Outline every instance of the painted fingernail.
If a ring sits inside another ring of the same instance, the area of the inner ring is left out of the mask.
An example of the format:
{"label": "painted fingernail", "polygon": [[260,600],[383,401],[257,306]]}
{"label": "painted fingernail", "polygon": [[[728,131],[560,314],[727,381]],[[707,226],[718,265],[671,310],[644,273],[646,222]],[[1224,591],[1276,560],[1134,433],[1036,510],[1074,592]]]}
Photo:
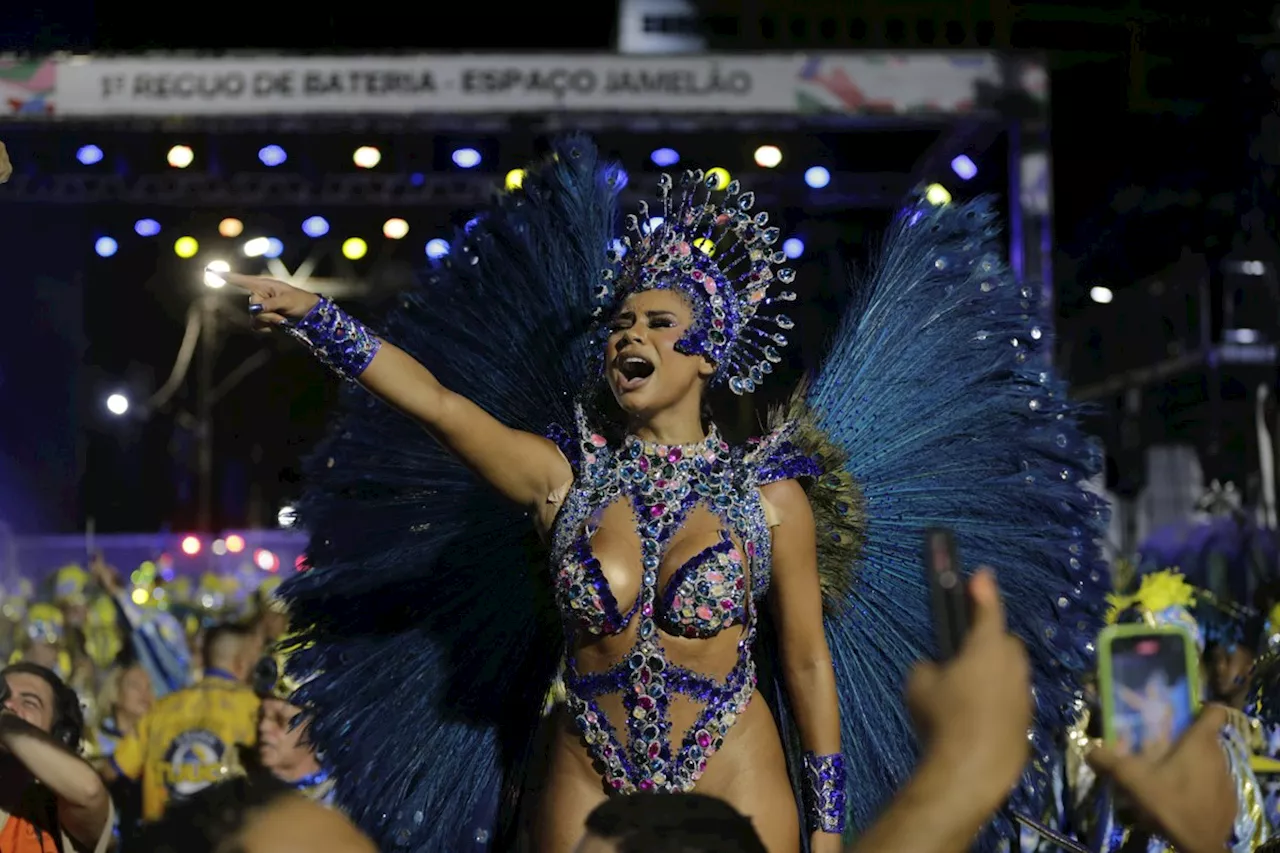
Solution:
{"label": "painted fingernail", "polygon": [[250,314],[255,316],[262,313],[263,309],[263,304],[254,303],[250,304],[248,309]]}

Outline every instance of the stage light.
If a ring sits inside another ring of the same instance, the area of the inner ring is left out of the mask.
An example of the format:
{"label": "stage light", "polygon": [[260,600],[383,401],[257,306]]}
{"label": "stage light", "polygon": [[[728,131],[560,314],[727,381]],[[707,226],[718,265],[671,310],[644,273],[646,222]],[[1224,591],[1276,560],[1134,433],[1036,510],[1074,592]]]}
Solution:
{"label": "stage light", "polygon": [[525,169],[512,169],[507,174],[505,178],[505,188],[509,191],[513,191],[521,188],[527,173]]}
{"label": "stage light", "polygon": [[283,164],[287,159],[287,155],[283,148],[277,145],[269,145],[262,148],[258,153],[260,161],[267,167],[274,167]]}
{"label": "stage light", "polygon": [[328,233],[330,229],[329,223],[322,216],[312,216],[303,221],[302,229],[306,235],[314,238],[318,238]]}
{"label": "stage light", "polygon": [[262,257],[270,250],[271,246],[269,238],[263,237],[257,237],[247,241],[242,248],[242,252],[248,257]]}
{"label": "stage light", "polygon": [[146,588],[139,587],[132,590],[130,594],[130,598],[133,603],[140,606],[145,605],[150,598],[150,594]]}
{"label": "stage light", "polygon": [[279,560],[273,552],[265,549],[259,549],[255,552],[254,559],[255,563],[261,570],[269,572],[276,572],[279,567]]}
{"label": "stage light", "polygon": [[78,161],[82,164],[87,166],[101,162],[104,157],[102,150],[97,145],[86,145],[79,148],[76,155]]}
{"label": "stage light", "polygon": [[350,260],[358,260],[362,258],[366,255],[368,249],[367,244],[363,239],[356,237],[346,239],[342,246],[342,252],[345,257]]}
{"label": "stage light", "polygon": [[960,154],[951,161],[951,167],[954,173],[963,180],[967,181],[975,177],[978,171],[976,164],[966,155]]}
{"label": "stage light", "polygon": [[383,228],[383,233],[386,238],[394,240],[398,240],[404,238],[407,234],[409,230],[409,225],[405,220],[398,218],[392,218],[385,222]]}
{"label": "stage light", "polygon": [[206,266],[203,278],[203,283],[208,287],[215,289],[219,289],[225,286],[226,282],[223,276],[231,271],[231,266],[226,260],[214,260],[209,262]]}
{"label": "stage light", "polygon": [[829,185],[831,178],[829,170],[822,166],[813,166],[806,170],[804,177],[807,185],[812,188],[817,189],[824,188]]}
{"label": "stage light", "polygon": [[104,258],[113,256],[118,251],[118,246],[117,241],[110,237],[105,236],[98,238],[95,242],[95,251],[99,256]]}
{"label": "stage light", "polygon": [[181,550],[188,556],[195,556],[200,553],[202,545],[198,537],[189,535],[183,538],[181,545]]}
{"label": "stage light", "polygon": [[224,539],[217,539],[212,542],[210,549],[215,556],[224,556],[227,552],[226,543]]}
{"label": "stage light", "polygon": [[355,151],[353,157],[353,161],[357,167],[369,169],[377,166],[381,159],[381,153],[377,148],[370,146],[362,146]]}
{"label": "stage light", "polygon": [[646,222],[642,226],[643,233],[647,235],[651,233],[662,225],[664,221],[664,217],[652,217]]}
{"label": "stage light", "polygon": [[134,228],[136,234],[143,237],[148,237],[157,235],[161,230],[160,225],[155,219],[141,219],[136,222]]}
{"label": "stage light", "polygon": [[451,158],[454,164],[463,169],[470,169],[479,165],[482,159],[481,154],[476,150],[472,148],[461,148],[452,153]]}
{"label": "stage light", "polygon": [[225,218],[219,223],[218,230],[220,235],[227,238],[234,238],[239,236],[243,233],[244,227],[242,220],[234,218]]}
{"label": "stage light", "polygon": [[189,167],[192,163],[194,159],[194,155],[193,151],[189,146],[183,145],[178,145],[172,147],[169,151],[167,157],[168,164],[172,167],[182,169]]}
{"label": "stage light", "polygon": [[925,198],[931,204],[937,206],[942,206],[951,202],[952,198],[951,194],[942,184],[934,183],[926,187],[925,192]]}
{"label": "stage light", "polygon": [[237,534],[232,534],[227,536],[225,540],[227,549],[231,553],[239,553],[243,551],[246,543],[243,537]]}
{"label": "stage light", "polygon": [[106,409],[113,415],[118,416],[122,416],[128,412],[129,406],[129,400],[125,395],[118,393],[113,393],[108,396],[106,400]]}
{"label": "stage light", "polygon": [[781,151],[777,146],[769,145],[758,147],[754,153],[754,159],[757,165],[763,168],[775,168],[781,163],[783,156]]}
{"label": "stage light", "polygon": [[1103,286],[1093,286],[1090,291],[1090,297],[1095,303],[1104,304],[1108,304],[1113,301],[1114,295],[1110,288]]}
{"label": "stage light", "polygon": [[654,150],[651,154],[651,159],[654,164],[663,168],[672,166],[678,163],[680,159],[678,152],[671,148],[664,147]]}
{"label": "stage light", "polygon": [[717,191],[724,190],[732,180],[730,174],[724,167],[713,167],[706,172],[706,179],[714,179],[714,183],[709,184],[710,188]]}
{"label": "stage light", "polygon": [[450,250],[450,246],[448,242],[440,238],[435,238],[427,242],[426,247],[426,252],[427,256],[433,259],[439,259],[447,255]]}
{"label": "stage light", "polygon": [[786,256],[791,259],[795,259],[801,257],[805,249],[805,243],[799,238],[793,237],[784,241],[782,248]]}
{"label": "stage light", "polygon": [[284,249],[283,243],[277,238],[271,237],[267,239],[267,246],[263,256],[269,258],[278,258],[283,253]]}
{"label": "stage light", "polygon": [[290,528],[296,523],[297,517],[296,509],[292,506],[286,505],[279,510],[277,517],[278,526],[282,528]]}
{"label": "stage light", "polygon": [[199,250],[199,243],[195,238],[188,236],[182,236],[174,243],[174,252],[181,258],[188,259],[194,256]]}

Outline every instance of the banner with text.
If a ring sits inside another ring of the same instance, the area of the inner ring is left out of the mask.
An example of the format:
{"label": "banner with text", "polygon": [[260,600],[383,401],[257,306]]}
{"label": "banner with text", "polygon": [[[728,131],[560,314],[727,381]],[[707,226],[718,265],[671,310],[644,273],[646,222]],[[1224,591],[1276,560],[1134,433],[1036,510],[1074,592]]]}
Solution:
{"label": "banner with text", "polygon": [[703,113],[830,113],[880,115],[969,113],[977,109],[983,93],[1001,87],[1001,65],[992,54],[880,54],[722,55],[679,57],[508,55],[334,58],[238,57],[211,59],[165,57],[52,59],[34,62],[0,61],[0,102],[9,116],[44,114],[85,117],[385,113],[480,113],[565,111]]}

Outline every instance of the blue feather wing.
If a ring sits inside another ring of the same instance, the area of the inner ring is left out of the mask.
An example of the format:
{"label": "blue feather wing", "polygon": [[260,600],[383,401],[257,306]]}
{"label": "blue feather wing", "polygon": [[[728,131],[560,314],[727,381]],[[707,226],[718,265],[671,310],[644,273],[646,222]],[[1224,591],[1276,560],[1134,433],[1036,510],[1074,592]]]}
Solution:
{"label": "blue feather wing", "polygon": [[[1081,485],[1097,471],[1100,458],[1078,429],[1076,408],[1044,363],[1049,336],[1036,314],[1033,289],[1016,284],[1001,258],[996,219],[988,201],[952,206],[913,206],[895,221],[875,272],[838,332],[831,353],[807,395],[808,416],[845,457],[844,471],[860,492],[861,558],[846,588],[829,593],[828,633],[840,688],[844,748],[852,773],[848,798],[855,826],[865,827],[911,772],[918,746],[900,691],[912,663],[937,651],[921,558],[923,531],[934,526],[953,529],[965,565],[994,567],[1002,587],[1010,628],[1026,641],[1033,667],[1036,704],[1032,767],[1014,798],[1014,807],[1030,815],[1041,815],[1055,733],[1074,717],[1080,677],[1088,671],[1110,577],[1097,545],[1106,521],[1105,503]],[[1015,830],[1001,818],[982,840],[986,850]]]}
{"label": "blue feather wing", "polygon": [[[312,713],[311,735],[337,778],[336,799],[383,848],[433,851],[459,848],[473,837],[504,778],[519,763],[560,657],[560,637],[542,556],[527,513],[507,504],[432,440],[418,424],[357,388],[345,390],[340,418],[308,465],[309,484],[298,514],[311,534],[308,569],[281,586],[295,627],[301,629],[289,669],[306,682],[297,697]],[[422,285],[404,294],[380,332],[434,372],[443,385],[464,394],[508,426],[543,434],[552,423],[573,423],[573,393],[587,385],[593,371],[592,300],[615,219],[616,171],[602,165],[588,139],[572,137],[560,140],[544,166],[529,173],[521,191],[504,196],[465,233],[456,234],[451,255],[431,269]]]}

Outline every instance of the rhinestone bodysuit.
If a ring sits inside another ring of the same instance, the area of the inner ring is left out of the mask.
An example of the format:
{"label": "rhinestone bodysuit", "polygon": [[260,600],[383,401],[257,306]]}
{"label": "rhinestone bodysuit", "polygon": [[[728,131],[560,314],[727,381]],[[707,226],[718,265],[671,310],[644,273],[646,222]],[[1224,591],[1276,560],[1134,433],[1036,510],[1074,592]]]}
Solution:
{"label": "rhinestone bodysuit", "polygon": [[[552,562],[557,602],[566,629],[568,653],[563,668],[566,705],[608,785],[617,792],[691,790],[755,691],[756,669],[753,654],[759,603],[770,586],[771,540],[758,487],[775,479],[816,473],[816,464],[802,456],[777,434],[746,453],[723,442],[714,429],[702,443],[680,447],[652,446],[630,436],[616,449],[580,422],[576,442],[560,441],[577,475],[554,526],[552,541]],[[631,505],[641,544],[641,584],[634,606],[622,614],[589,545],[595,522],[604,509],[621,500]],[[724,680],[699,674],[668,661],[662,635],[704,638],[736,625],[745,626],[738,643],[738,659]],[[721,526],[719,541],[684,563],[661,589],[657,581],[662,558],[683,524],[700,505],[716,516]],[[578,631],[599,635],[622,633],[637,619],[636,640],[629,653],[603,673],[579,673],[572,650]],[[703,706],[693,725],[685,733],[673,733],[669,711],[673,695],[681,694]],[[607,694],[621,694],[626,716],[624,737],[596,702]],[[777,465],[774,461],[781,450],[790,464]],[[740,553],[733,540],[744,543]]]}

